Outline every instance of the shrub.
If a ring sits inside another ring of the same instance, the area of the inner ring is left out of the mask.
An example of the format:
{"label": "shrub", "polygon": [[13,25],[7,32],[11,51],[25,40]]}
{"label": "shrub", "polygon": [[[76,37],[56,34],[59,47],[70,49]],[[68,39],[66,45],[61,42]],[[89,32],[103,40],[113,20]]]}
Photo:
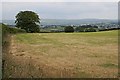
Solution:
{"label": "shrub", "polygon": [[21,33],[25,33],[26,31],[22,29],[17,28],[13,28],[9,27],[4,24],[0,24],[0,29],[2,30],[1,34],[2,32],[2,45],[6,44],[6,42],[5,38],[9,37],[8,36],[8,34],[12,34]]}
{"label": "shrub", "polygon": [[85,28],[80,27],[76,27],[75,30],[77,32],[84,32]]}
{"label": "shrub", "polygon": [[64,31],[67,32],[74,32],[74,28],[70,26],[66,26],[68,27],[65,27]]}
{"label": "shrub", "polygon": [[7,26],[3,24],[1,25],[2,29],[2,36],[4,36],[10,33],[12,34],[19,33],[25,33],[26,31],[22,29],[16,28],[12,28]]}
{"label": "shrub", "polygon": [[97,29],[93,28],[87,28],[86,27],[85,32],[97,32]]}
{"label": "shrub", "polygon": [[23,29],[21,29],[14,27],[12,28],[7,26],[3,24],[2,27],[3,34],[4,33],[14,33],[12,34],[17,33],[22,33],[27,32]]}

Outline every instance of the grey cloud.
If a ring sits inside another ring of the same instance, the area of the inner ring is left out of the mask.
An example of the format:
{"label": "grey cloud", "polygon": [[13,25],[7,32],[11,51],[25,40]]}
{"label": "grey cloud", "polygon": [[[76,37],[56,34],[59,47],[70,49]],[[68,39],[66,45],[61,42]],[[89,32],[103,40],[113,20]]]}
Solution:
{"label": "grey cloud", "polygon": [[50,18],[63,19],[73,19],[90,18],[102,18],[113,19],[117,19],[117,12],[118,12],[117,10],[118,6],[117,8],[117,3],[113,2],[106,2],[102,3],[94,2],[87,3],[89,2],[50,2],[52,3],[46,2],[41,2],[37,3],[33,2],[26,3],[14,2],[9,3],[5,2],[3,4],[3,12],[2,10],[3,15],[3,19],[14,19],[15,16],[19,11],[24,10],[30,10],[34,11],[39,14],[41,18],[45,18],[50,19]]}

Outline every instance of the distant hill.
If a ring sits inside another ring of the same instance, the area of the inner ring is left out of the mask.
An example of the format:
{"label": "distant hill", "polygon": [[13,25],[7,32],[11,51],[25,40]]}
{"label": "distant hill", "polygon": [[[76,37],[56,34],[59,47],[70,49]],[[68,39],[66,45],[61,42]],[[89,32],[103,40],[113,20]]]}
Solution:
{"label": "distant hill", "polygon": [[73,19],[43,19],[42,21],[41,19],[41,24],[44,25],[76,25],[87,24],[91,24],[102,23],[106,23],[117,22],[117,20],[113,20],[103,19],[75,19],[77,20]]}
{"label": "distant hill", "polygon": [[[86,24],[90,24],[103,23],[115,23],[118,21],[116,20],[102,19],[41,19],[41,25],[77,25]],[[14,21],[15,22],[16,21],[12,20],[3,20],[2,22],[9,25],[15,25]]]}

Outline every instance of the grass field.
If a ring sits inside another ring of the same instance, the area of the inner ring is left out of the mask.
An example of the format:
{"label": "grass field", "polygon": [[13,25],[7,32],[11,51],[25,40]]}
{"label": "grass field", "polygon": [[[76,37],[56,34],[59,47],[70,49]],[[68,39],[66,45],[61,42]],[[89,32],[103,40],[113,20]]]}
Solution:
{"label": "grass field", "polygon": [[37,77],[35,78],[42,77],[71,77],[88,78],[92,78],[111,77],[117,77],[118,75],[118,31],[106,31],[102,32],[98,32],[78,33],[26,33],[13,35],[11,38],[11,44],[9,54],[9,58],[6,59],[6,64],[11,64],[8,66],[6,66],[6,70],[9,72],[5,72],[5,77]]}

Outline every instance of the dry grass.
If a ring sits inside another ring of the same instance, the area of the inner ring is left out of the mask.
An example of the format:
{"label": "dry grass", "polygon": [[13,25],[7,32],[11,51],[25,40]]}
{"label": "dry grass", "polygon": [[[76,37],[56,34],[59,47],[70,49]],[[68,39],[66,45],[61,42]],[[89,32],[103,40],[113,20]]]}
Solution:
{"label": "dry grass", "polygon": [[118,75],[118,46],[117,31],[107,31],[109,32],[83,33],[46,33],[20,34],[14,35],[12,38],[10,53],[12,54],[10,54],[12,58],[10,59],[8,64],[10,63],[15,66],[13,68],[10,72],[12,73],[4,77],[51,77],[73,77],[86,78],[90,77],[94,78],[107,77],[117,77]]}

